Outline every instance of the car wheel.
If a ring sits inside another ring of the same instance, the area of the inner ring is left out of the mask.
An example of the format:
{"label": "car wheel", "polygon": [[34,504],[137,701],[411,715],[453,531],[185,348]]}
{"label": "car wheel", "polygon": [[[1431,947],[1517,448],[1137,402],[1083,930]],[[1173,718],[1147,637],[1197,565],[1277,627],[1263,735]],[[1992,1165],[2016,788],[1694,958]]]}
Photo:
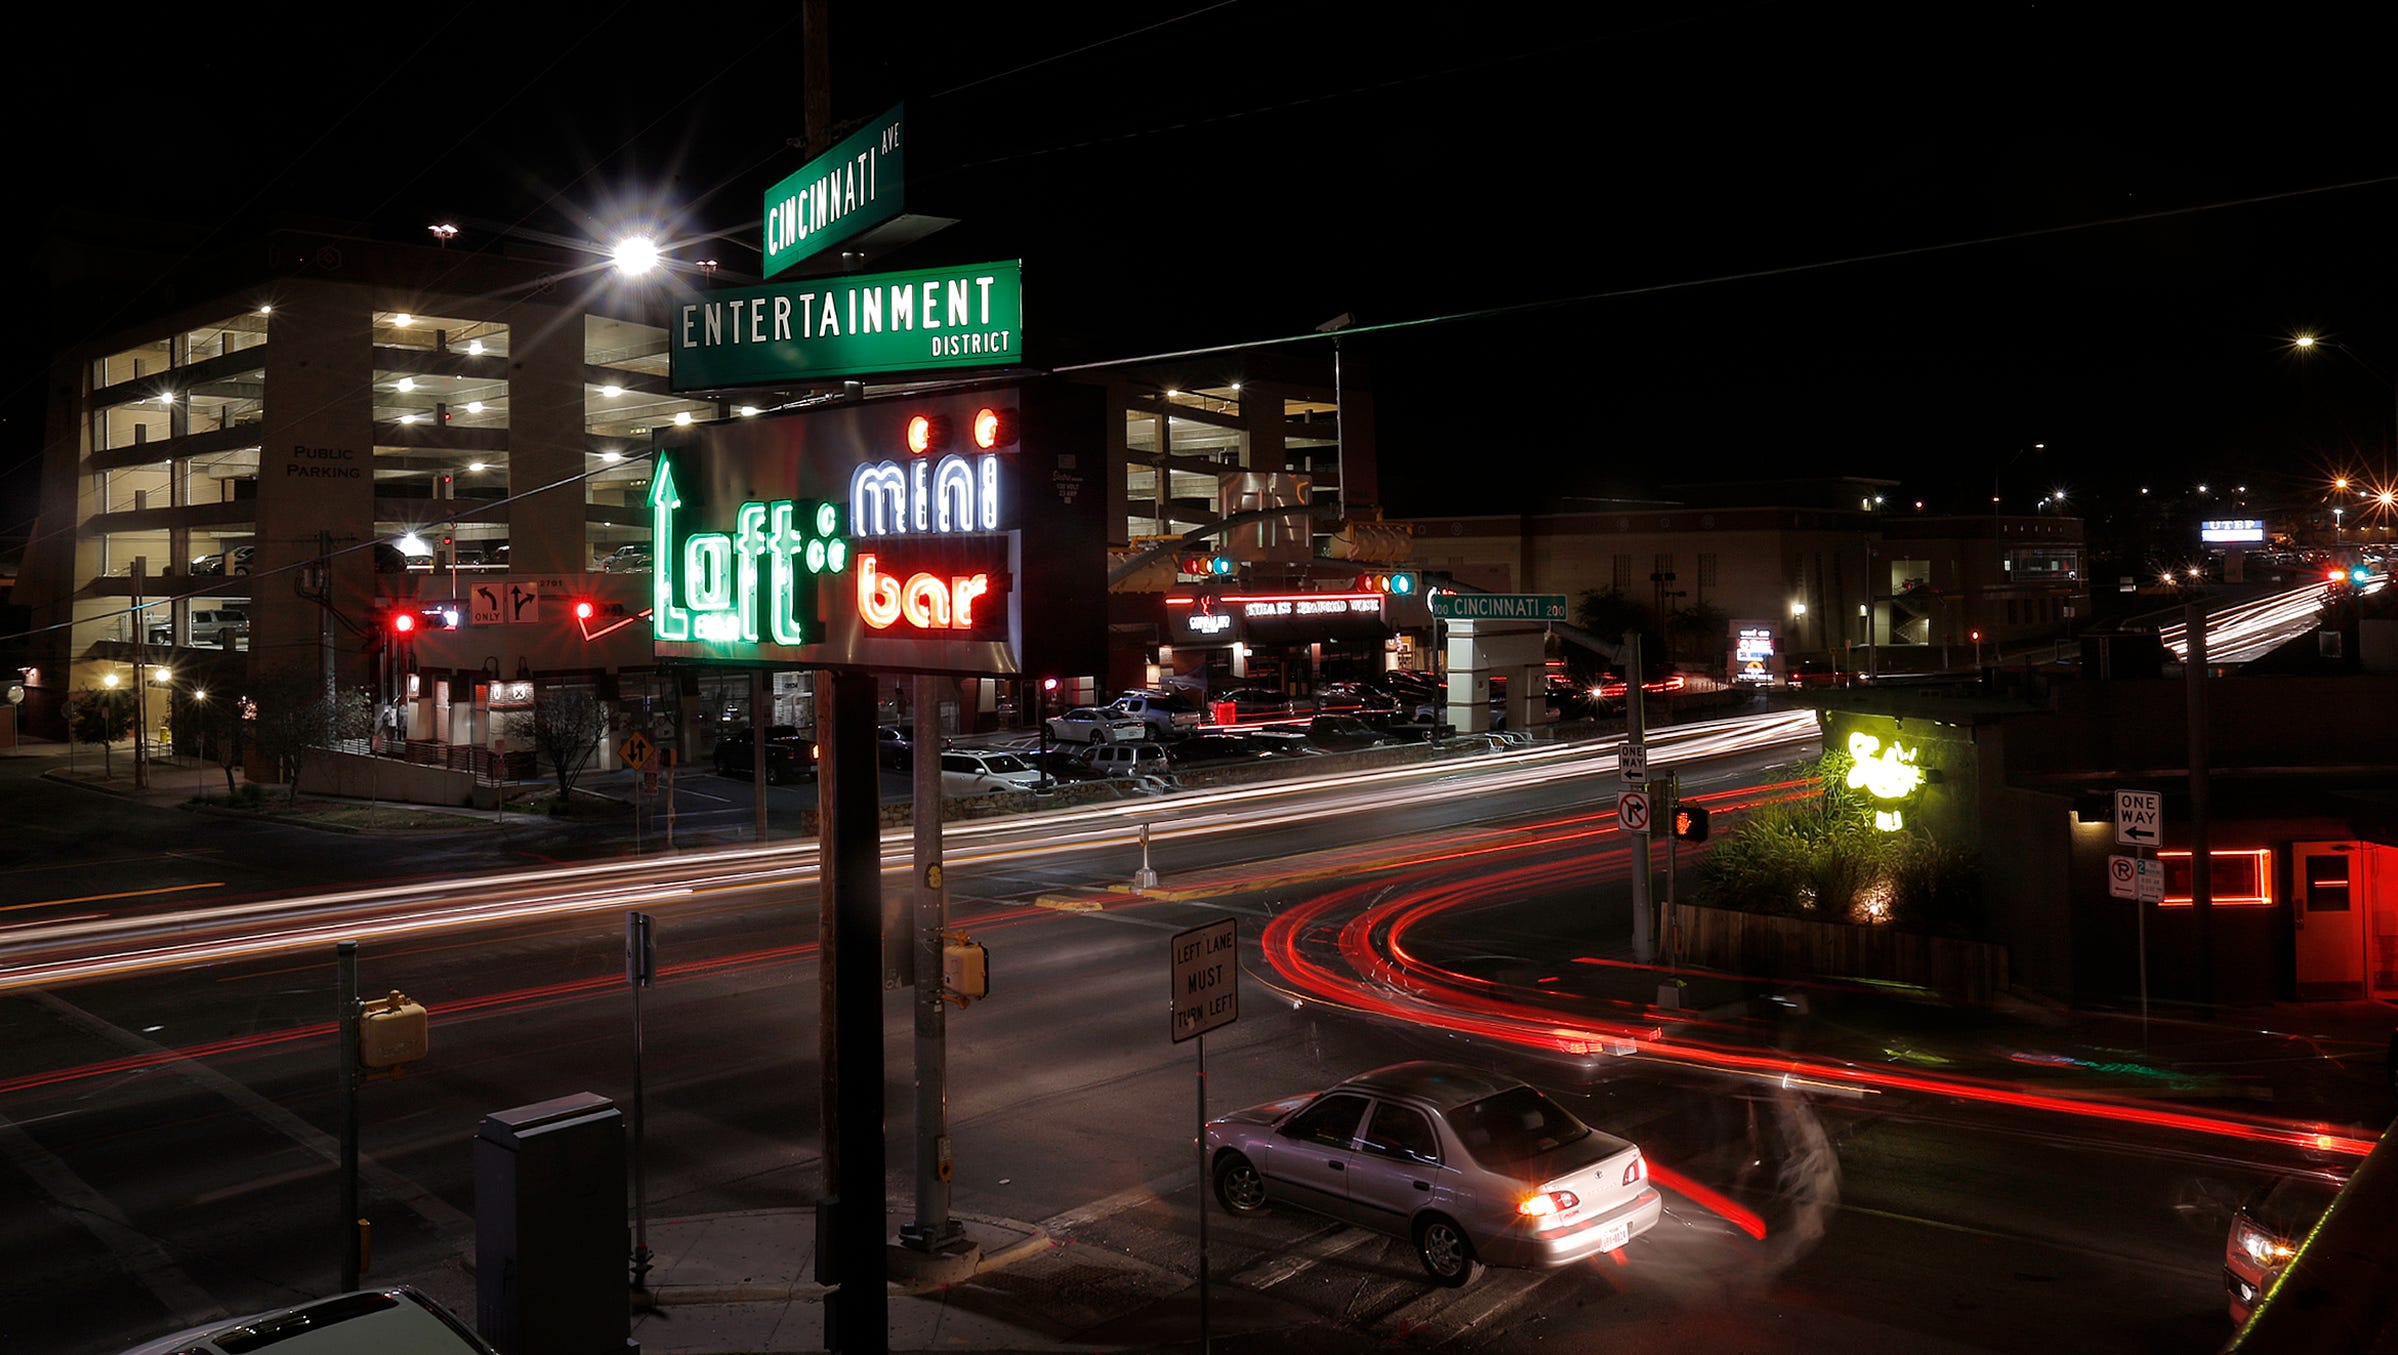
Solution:
{"label": "car wheel", "polygon": [[1255,1213],[1264,1207],[1266,1192],[1262,1177],[1252,1163],[1244,1156],[1236,1152],[1220,1158],[1214,1172],[1215,1191],[1219,1201],[1228,1212],[1239,1214]]}
{"label": "car wheel", "polygon": [[1433,1214],[1418,1222],[1414,1231],[1414,1239],[1420,1262],[1433,1280],[1447,1287],[1462,1287],[1477,1278],[1483,1269],[1463,1231],[1452,1220]]}

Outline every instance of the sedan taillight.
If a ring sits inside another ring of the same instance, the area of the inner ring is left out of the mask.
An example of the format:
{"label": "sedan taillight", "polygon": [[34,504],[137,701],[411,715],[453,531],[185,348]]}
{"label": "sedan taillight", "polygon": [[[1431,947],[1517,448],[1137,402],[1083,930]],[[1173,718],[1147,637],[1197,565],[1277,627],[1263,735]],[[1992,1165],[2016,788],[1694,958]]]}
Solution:
{"label": "sedan taillight", "polygon": [[1645,1179],[1645,1159],[1636,1153],[1625,1169],[1620,1184],[1624,1186],[1631,1186]]}
{"label": "sedan taillight", "polygon": [[1529,1195],[1519,1203],[1519,1214],[1530,1217],[1545,1217],[1563,1213],[1579,1206],[1579,1198],[1573,1192],[1560,1190]]}

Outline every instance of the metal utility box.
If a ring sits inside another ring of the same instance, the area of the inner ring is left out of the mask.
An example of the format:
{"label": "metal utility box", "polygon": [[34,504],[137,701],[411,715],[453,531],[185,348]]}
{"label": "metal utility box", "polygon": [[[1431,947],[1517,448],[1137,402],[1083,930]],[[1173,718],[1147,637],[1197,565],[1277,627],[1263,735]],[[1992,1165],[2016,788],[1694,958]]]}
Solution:
{"label": "metal utility box", "polygon": [[475,1139],[477,1323],[480,1334],[505,1355],[581,1355],[626,1349],[630,1331],[626,1137],[622,1113],[607,1098],[581,1093],[490,1114],[483,1119]]}

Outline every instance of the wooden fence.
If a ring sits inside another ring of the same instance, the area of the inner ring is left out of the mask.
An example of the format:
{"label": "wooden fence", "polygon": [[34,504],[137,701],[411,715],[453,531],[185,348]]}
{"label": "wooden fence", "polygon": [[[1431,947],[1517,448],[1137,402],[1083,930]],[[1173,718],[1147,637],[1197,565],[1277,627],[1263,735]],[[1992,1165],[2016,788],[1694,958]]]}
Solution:
{"label": "wooden fence", "polygon": [[1745,976],[1794,979],[1861,980],[1916,986],[1964,1002],[1987,1003],[2008,987],[2008,958],[2005,946],[1879,927],[1853,925],[1677,904],[1681,957],[1690,963]]}

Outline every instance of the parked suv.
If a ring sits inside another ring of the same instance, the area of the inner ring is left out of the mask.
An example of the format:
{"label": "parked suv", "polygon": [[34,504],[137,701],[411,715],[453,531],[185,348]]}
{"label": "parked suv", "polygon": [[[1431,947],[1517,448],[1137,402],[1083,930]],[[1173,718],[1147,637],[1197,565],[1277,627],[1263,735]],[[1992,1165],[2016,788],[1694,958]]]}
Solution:
{"label": "parked suv", "polygon": [[971,796],[1032,789],[1041,783],[1042,775],[1038,768],[1012,753],[975,750],[952,750],[941,753],[941,787],[943,796]]}
{"label": "parked suv", "polygon": [[[774,725],[767,728],[766,775],[769,784],[787,784],[796,780],[815,780],[818,770],[814,740],[791,725]],[[754,736],[752,730],[744,729],[724,735],[716,744],[712,754],[714,768],[719,775],[749,777],[755,766]]]}
{"label": "parked suv", "polygon": [[1143,691],[1123,693],[1113,704],[1113,708],[1142,721],[1152,738],[1165,738],[1193,733],[1203,721],[1198,706],[1185,698],[1166,693]]}
{"label": "parked suv", "polygon": [[1165,776],[1171,773],[1167,753],[1163,747],[1143,741],[1117,744],[1094,744],[1082,751],[1082,759],[1093,768],[1115,777]]}
{"label": "parked suv", "polygon": [[[190,616],[190,643],[195,647],[245,647],[249,634],[249,623],[245,612],[237,609],[194,610]],[[171,620],[152,623],[147,633],[148,643],[160,645],[173,644],[174,630]]]}

